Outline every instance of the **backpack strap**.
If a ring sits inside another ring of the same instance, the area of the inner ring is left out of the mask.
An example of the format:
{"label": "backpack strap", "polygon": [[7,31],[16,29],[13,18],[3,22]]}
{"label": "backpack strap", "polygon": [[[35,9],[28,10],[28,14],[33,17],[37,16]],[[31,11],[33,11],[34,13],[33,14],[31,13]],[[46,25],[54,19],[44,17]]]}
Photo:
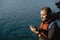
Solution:
{"label": "backpack strap", "polygon": [[48,29],[48,30],[52,28],[52,25],[57,21],[53,21],[49,24]]}

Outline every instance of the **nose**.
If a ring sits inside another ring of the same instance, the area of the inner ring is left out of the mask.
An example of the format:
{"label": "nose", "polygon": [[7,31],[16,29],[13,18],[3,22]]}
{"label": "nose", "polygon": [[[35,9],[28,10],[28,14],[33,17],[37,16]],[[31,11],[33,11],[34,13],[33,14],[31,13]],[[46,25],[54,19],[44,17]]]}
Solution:
{"label": "nose", "polygon": [[43,15],[41,15],[41,18],[43,18]]}
{"label": "nose", "polygon": [[43,19],[43,16],[40,17]]}
{"label": "nose", "polygon": [[42,16],[41,18],[43,18]]}

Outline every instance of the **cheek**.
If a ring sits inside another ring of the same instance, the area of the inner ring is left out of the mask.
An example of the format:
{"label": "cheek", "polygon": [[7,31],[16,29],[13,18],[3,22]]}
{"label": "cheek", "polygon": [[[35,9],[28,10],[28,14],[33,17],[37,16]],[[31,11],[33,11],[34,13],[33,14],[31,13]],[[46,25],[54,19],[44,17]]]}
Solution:
{"label": "cheek", "polygon": [[43,16],[43,18],[46,18],[46,16]]}
{"label": "cheek", "polygon": [[46,18],[46,14],[45,16],[41,16],[41,18],[45,19]]}

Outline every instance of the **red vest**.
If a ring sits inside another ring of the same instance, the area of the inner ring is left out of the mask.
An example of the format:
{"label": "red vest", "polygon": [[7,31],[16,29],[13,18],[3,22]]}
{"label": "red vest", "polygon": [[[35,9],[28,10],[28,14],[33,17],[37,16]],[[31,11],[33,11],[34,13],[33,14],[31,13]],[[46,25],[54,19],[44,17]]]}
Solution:
{"label": "red vest", "polygon": [[43,37],[47,37],[48,33],[48,28],[51,21],[50,19],[44,23],[41,23],[40,28],[40,33]]}

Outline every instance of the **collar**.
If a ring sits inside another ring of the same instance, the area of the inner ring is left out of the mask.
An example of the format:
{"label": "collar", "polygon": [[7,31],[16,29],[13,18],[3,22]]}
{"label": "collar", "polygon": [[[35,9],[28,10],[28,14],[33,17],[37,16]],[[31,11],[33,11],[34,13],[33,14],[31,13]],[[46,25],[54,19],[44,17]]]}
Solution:
{"label": "collar", "polygon": [[52,21],[52,19],[48,19],[42,23],[45,23],[43,24],[48,23]]}

